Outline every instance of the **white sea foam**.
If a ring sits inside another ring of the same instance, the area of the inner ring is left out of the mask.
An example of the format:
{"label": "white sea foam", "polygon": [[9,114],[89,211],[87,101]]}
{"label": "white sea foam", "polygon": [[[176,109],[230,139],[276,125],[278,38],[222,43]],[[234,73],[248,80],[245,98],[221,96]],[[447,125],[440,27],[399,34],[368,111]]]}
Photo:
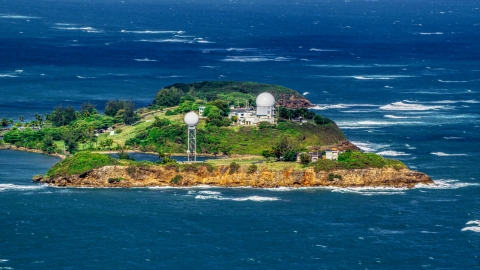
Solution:
{"label": "white sea foam", "polygon": [[390,145],[384,144],[376,144],[368,142],[362,142],[352,141],[352,143],[362,150],[366,152],[373,152],[378,151],[385,148],[390,147]]}
{"label": "white sea foam", "polygon": [[135,61],[142,62],[156,62],[159,60],[148,59],[150,58],[146,58],[142,59],[135,59]]}
{"label": "white sea foam", "polygon": [[467,156],[467,154],[450,154],[442,152],[432,152],[431,154],[438,156],[444,157],[453,156]]}
{"label": "white sea foam", "polygon": [[122,33],[126,33],[141,34],[182,34],[185,32],[183,31],[169,31],[159,30],[161,31],[155,30],[149,30],[135,31],[121,30]]}
{"label": "white sea foam", "polygon": [[0,74],[0,78],[14,78],[19,76],[8,74]]}
{"label": "white sea foam", "polygon": [[208,190],[204,191],[199,191],[198,194],[207,195],[221,195],[221,192],[215,191],[211,191]]}
{"label": "white sea foam", "polygon": [[236,198],[234,197],[225,197],[217,195],[198,195],[194,197],[197,199],[206,200],[210,199],[217,200],[221,200],[240,201],[254,201],[258,202],[271,201],[275,201],[280,200],[279,198],[275,197],[271,197],[253,196]]}
{"label": "white sea foam", "polygon": [[365,75],[361,76],[351,76],[354,78],[358,80],[390,80],[400,78],[407,78],[414,77],[416,76],[404,75]]}
{"label": "white sea foam", "polygon": [[6,14],[0,14],[0,18],[11,19],[41,19],[41,17],[27,16],[22,15]]}
{"label": "white sea foam", "polygon": [[257,50],[254,48],[229,48],[225,50],[228,51],[234,51],[238,52],[249,51]]}
{"label": "white sea foam", "polygon": [[441,32],[418,32],[419,35],[442,35],[445,33]]}
{"label": "white sea foam", "polygon": [[308,92],[305,92],[301,95],[305,96],[311,93]]}
{"label": "white sea foam", "polygon": [[92,27],[54,27],[55,29],[62,30],[80,31],[92,33],[99,33],[103,31],[96,29]]}
{"label": "white sea foam", "polygon": [[146,42],[161,43],[192,43],[192,41],[185,39],[177,39],[174,38],[170,39],[143,39],[138,41],[142,42]]}
{"label": "white sea foam", "polygon": [[415,147],[413,147],[408,144],[405,144],[405,147],[408,149],[413,150],[417,148]]}
{"label": "white sea foam", "polygon": [[29,191],[42,189],[46,187],[46,185],[24,185],[6,184],[0,184],[0,192],[6,191],[8,190],[12,190]]}
{"label": "white sea foam", "polygon": [[466,138],[462,137],[444,137],[444,139],[449,140],[462,140]]}
{"label": "white sea foam", "polygon": [[80,76],[76,76],[77,78],[82,79],[94,79],[98,77],[94,77]]}
{"label": "white sea foam", "polygon": [[221,60],[221,61],[228,62],[285,62],[290,61],[293,59],[286,57],[280,57],[265,55],[261,56],[227,56],[227,58]]}
{"label": "white sea foam", "polygon": [[469,81],[451,81],[439,80],[441,79],[437,80],[442,83],[465,83]]}
{"label": "white sea foam", "polygon": [[365,196],[384,195],[404,195],[406,189],[404,188],[395,188],[383,187],[385,188],[379,187],[375,188],[369,187],[360,187],[356,188],[336,188],[332,190],[332,192],[345,193],[352,193],[361,195]]}
{"label": "white sea foam", "polygon": [[480,101],[474,100],[443,100],[439,101],[434,101],[430,103],[441,104],[450,104],[463,103],[476,104],[480,103]]}
{"label": "white sea foam", "polygon": [[396,119],[414,119],[423,118],[420,116],[402,116],[388,115],[384,115],[385,118]]}
{"label": "white sea foam", "polygon": [[6,259],[0,259],[0,263],[8,262],[10,260]]}
{"label": "white sea foam", "polygon": [[335,52],[340,50],[330,49],[323,49],[311,48],[310,51],[321,52]]}
{"label": "white sea foam", "polygon": [[337,109],[345,109],[355,107],[376,107],[379,105],[367,104],[316,104],[315,106],[310,109],[316,110],[320,110]]}
{"label": "white sea foam", "polygon": [[428,106],[430,105],[424,105],[416,103],[414,104],[402,102],[395,102],[390,104],[386,105],[380,107],[381,110],[396,111],[423,111],[434,110],[445,109],[449,107],[437,105]]}
{"label": "white sea foam", "polygon": [[15,73],[23,73],[23,70],[15,70]]}
{"label": "white sea foam", "polygon": [[477,225],[475,226],[468,226],[462,229],[461,231],[471,231],[480,233],[480,220],[474,220],[466,223],[466,225]]}
{"label": "white sea foam", "polygon": [[324,64],[320,64],[318,65],[311,65],[312,67],[329,68],[371,68],[374,66],[368,65],[348,65],[334,64],[330,65]]}
{"label": "white sea foam", "polygon": [[382,156],[408,156],[412,155],[404,152],[399,152],[391,150],[387,150],[389,151],[384,151],[376,153]]}
{"label": "white sea foam", "polygon": [[457,180],[448,180],[441,179],[437,180],[434,180],[435,184],[418,184],[414,187],[417,189],[455,189],[473,186],[480,186],[480,183],[476,183],[460,182]]}

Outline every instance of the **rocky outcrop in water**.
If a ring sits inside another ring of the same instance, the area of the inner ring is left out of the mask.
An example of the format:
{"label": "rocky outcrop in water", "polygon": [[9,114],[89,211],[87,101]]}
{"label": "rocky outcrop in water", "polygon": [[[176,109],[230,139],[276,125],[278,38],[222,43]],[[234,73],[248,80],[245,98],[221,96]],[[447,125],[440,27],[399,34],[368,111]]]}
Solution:
{"label": "rocky outcrop in water", "polygon": [[229,187],[243,187],[247,186],[263,188],[280,187],[386,187],[411,188],[420,183],[425,184],[433,184],[432,179],[423,173],[406,169],[398,170],[391,168],[375,169],[377,168],[364,169],[338,170],[327,172],[315,172],[312,168],[299,171],[288,169],[281,171],[269,171],[266,167],[254,172],[248,172],[246,168],[241,168],[238,172],[230,174],[228,166],[220,166],[210,171],[207,166],[200,166],[193,170],[179,172],[175,166],[158,166],[154,165],[145,167],[107,166],[92,170],[83,174],[64,177],[34,179],[38,182],[59,186],[88,187],[125,187],[178,186],[188,186],[205,185]]}

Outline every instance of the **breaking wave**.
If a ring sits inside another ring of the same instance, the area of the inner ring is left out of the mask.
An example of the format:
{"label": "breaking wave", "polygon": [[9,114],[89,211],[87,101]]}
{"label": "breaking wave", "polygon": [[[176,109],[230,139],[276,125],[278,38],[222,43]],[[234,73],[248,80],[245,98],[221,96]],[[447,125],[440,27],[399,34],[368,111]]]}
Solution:
{"label": "breaking wave", "polygon": [[418,104],[419,103],[414,104],[401,102],[395,102],[390,104],[386,105],[380,107],[381,110],[394,111],[423,111],[434,110],[445,109],[449,107],[438,105],[431,105],[433,106]]}
{"label": "breaking wave", "polygon": [[335,52],[340,50],[332,49],[323,49],[311,48],[310,51],[321,52]]}
{"label": "breaking wave", "polygon": [[135,61],[142,62],[156,62],[159,60],[147,59],[149,58],[146,58],[142,59],[135,59]]}
{"label": "breaking wave", "polygon": [[220,61],[229,62],[285,62],[290,61],[293,59],[286,57],[265,56],[226,56],[228,57]]}
{"label": "breaking wave", "polygon": [[218,195],[199,195],[195,196],[195,199],[207,200],[211,199],[216,200],[221,200],[240,201],[254,201],[258,202],[271,201],[276,201],[280,200],[279,198],[275,197],[270,197],[254,196],[242,197],[238,198],[232,197],[225,197]]}
{"label": "breaking wave", "polygon": [[103,31],[96,29],[92,27],[54,27],[55,29],[62,30],[66,30],[79,31],[93,33],[99,33]]}
{"label": "breaking wave", "polygon": [[0,18],[11,19],[41,19],[41,17],[27,16],[20,15],[4,14],[0,14]]}
{"label": "breaking wave", "polygon": [[403,152],[399,152],[390,150],[388,151],[384,151],[376,153],[380,155],[383,156],[410,156],[410,154]]}
{"label": "breaking wave", "polygon": [[384,115],[385,118],[396,119],[414,119],[423,118],[420,116],[402,116],[388,115]]}
{"label": "breaking wave", "polygon": [[380,188],[364,187],[361,187],[357,188],[336,188],[332,190],[332,192],[345,193],[352,193],[361,195],[365,196],[386,195],[404,195],[406,190],[405,188],[384,188],[378,187]]}
{"label": "breaking wave", "polygon": [[450,154],[442,152],[432,152],[431,154],[438,156],[446,157],[451,156],[467,156],[467,154]]}
{"label": "breaking wave", "polygon": [[477,225],[475,226],[468,226],[462,229],[461,231],[471,231],[480,233],[480,220],[474,220],[466,223],[466,225]]}
{"label": "breaking wave", "polygon": [[153,31],[151,30],[135,31],[121,30],[122,33],[126,33],[143,34],[183,34],[186,32],[182,31]]}
{"label": "breaking wave", "polygon": [[45,185],[24,185],[6,184],[0,184],[0,192],[6,191],[8,190],[12,190],[29,191],[42,189],[46,187]]}
{"label": "breaking wave", "polygon": [[434,180],[435,184],[418,184],[414,187],[417,189],[455,189],[472,186],[480,186],[480,183],[472,183],[460,182],[457,180],[445,180],[439,179],[441,180]]}

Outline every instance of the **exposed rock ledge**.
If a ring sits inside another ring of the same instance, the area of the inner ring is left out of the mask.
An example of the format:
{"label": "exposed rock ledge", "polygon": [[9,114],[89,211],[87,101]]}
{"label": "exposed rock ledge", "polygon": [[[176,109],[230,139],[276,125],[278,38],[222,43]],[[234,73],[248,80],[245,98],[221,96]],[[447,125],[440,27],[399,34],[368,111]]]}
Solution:
{"label": "exposed rock ledge", "polygon": [[[170,169],[160,166],[138,167],[116,166],[107,166],[95,169],[81,175],[76,175],[65,177],[35,179],[37,182],[46,183],[58,186],[89,187],[125,187],[178,186],[188,186],[205,185],[229,187],[242,187],[247,186],[263,188],[280,187],[313,187],[317,186],[346,187],[388,187],[411,188],[420,183],[429,184],[435,183],[426,174],[406,169],[396,170],[392,168],[370,169],[339,170],[328,172],[321,172],[315,173],[313,169],[307,169],[303,171],[296,171],[289,169],[282,171],[270,171],[265,168],[253,173],[241,172],[230,174],[227,167],[219,167],[210,172],[204,167],[199,167],[196,172],[176,172],[174,167]],[[329,180],[334,174],[336,178]]]}

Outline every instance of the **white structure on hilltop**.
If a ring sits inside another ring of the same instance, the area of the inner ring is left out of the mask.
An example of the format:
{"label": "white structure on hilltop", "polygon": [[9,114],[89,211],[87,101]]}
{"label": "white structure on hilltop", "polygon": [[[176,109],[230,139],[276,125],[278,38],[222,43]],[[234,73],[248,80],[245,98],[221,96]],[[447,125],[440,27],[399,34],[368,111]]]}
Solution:
{"label": "white structure on hilltop", "polygon": [[267,92],[264,92],[257,96],[256,101],[256,111],[251,108],[246,108],[234,110],[230,111],[229,117],[237,117],[238,124],[245,125],[256,125],[262,122],[267,122],[275,125],[275,99],[273,95]]}
{"label": "white structure on hilltop", "polygon": [[192,161],[196,162],[196,125],[197,125],[199,121],[199,117],[194,111],[187,113],[184,118],[184,121],[188,128],[188,148],[187,153],[189,162]]}

